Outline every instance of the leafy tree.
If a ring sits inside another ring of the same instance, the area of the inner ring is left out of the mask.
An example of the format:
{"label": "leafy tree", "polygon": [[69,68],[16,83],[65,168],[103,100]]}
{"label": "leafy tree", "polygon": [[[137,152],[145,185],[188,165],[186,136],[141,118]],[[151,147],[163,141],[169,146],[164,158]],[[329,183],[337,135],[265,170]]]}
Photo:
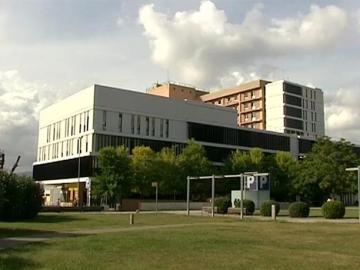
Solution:
{"label": "leafy tree", "polygon": [[195,140],[191,139],[178,157],[178,165],[180,166],[182,173],[185,177],[186,180],[186,176],[197,176],[209,174],[211,165],[206,155],[206,152],[202,145],[196,142]]}
{"label": "leafy tree", "polygon": [[225,162],[225,173],[228,174],[238,174],[247,171],[251,164],[251,160],[249,155],[247,152],[241,151],[238,149],[235,151],[231,152],[231,153],[228,158]]}
{"label": "leafy tree", "polygon": [[264,156],[262,149],[258,148],[251,148],[249,152],[250,162],[250,166],[251,170],[261,172],[263,168]]}
{"label": "leafy tree", "polygon": [[[183,149],[182,153],[178,156],[177,161],[179,168],[181,180],[181,186],[179,186],[181,192],[184,196],[186,193],[186,176],[194,176],[209,175],[211,172],[211,164],[206,156],[206,152],[202,145],[201,145],[191,138],[188,142],[187,146]],[[196,180],[192,185],[193,194],[198,194],[200,198],[205,199],[209,194],[209,181],[202,183]]]}
{"label": "leafy tree", "polygon": [[95,198],[101,199],[105,199],[108,203],[113,204],[118,201],[120,201],[123,197],[129,193],[131,182],[131,170],[129,154],[128,150],[125,146],[121,146],[117,148],[107,147],[100,150],[98,160],[100,170],[100,174],[97,175],[92,184],[92,193]]}
{"label": "leafy tree", "polygon": [[174,195],[174,199],[181,189],[182,183],[184,181],[179,174],[179,168],[177,164],[177,157],[174,148],[162,148],[162,150],[157,153],[157,162],[156,167],[158,174],[158,180],[160,188],[159,191],[160,193],[168,195]]}
{"label": "leafy tree", "polygon": [[150,147],[144,146],[136,146],[132,151],[132,156],[131,165],[133,173],[134,183],[133,187],[135,192],[140,194],[142,196],[148,196],[153,193],[153,188],[151,185],[152,182],[158,181],[159,174],[158,173],[160,168],[155,167],[158,163],[156,161],[156,154]]}
{"label": "leafy tree", "polygon": [[298,162],[291,153],[287,152],[280,151],[275,154],[271,156],[274,162],[268,162],[272,164],[266,167],[270,173],[271,181],[271,196],[278,201],[286,201],[291,200],[293,193],[292,183],[297,175],[298,171]]}
{"label": "leafy tree", "polygon": [[299,173],[294,182],[294,186],[297,192],[305,198],[305,199],[317,202],[323,201],[326,197],[337,194],[339,195],[353,191],[355,183],[354,175],[346,172],[345,168],[355,166],[358,164],[359,160],[357,156],[353,151],[352,146],[349,142],[343,139],[337,142],[332,142],[328,136],[317,140],[312,149],[306,156],[304,160],[301,164]]}

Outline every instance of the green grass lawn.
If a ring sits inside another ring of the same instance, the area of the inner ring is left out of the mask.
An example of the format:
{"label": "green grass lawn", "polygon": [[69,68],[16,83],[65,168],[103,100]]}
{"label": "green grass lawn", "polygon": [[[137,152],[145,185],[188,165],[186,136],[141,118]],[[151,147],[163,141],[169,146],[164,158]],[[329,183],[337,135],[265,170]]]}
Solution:
{"label": "green grass lawn", "polygon": [[[127,214],[86,213],[40,213],[37,217],[29,221],[15,222],[0,222],[0,239],[5,237],[22,236],[28,235],[41,232],[54,231],[73,231],[85,229],[110,228],[129,227],[129,215]],[[175,215],[142,213],[140,214],[135,214],[135,226],[151,225],[174,224],[208,222],[210,220],[195,216],[189,217],[182,215]],[[215,222],[221,220],[227,222],[232,222],[231,219],[221,217],[217,217],[213,220],[209,222]]]}
{"label": "green grass lawn", "polygon": [[[298,224],[279,222],[240,221],[230,218],[188,217],[177,215],[167,215],[144,214],[137,216],[139,226],[154,224],[166,224],[197,223],[194,225],[181,228],[162,228],[147,230],[133,231],[59,239],[54,239],[46,242],[24,246],[12,250],[0,251],[0,269],[130,269],[179,269],[183,270],[192,269],[274,269],[278,270],[299,269],[303,270],[312,269],[316,270],[327,269],[360,269],[360,226],[356,224]],[[49,228],[79,228],[117,226],[127,226],[128,216],[114,215],[93,215],[85,214],[76,216],[71,220],[49,223],[33,222],[29,223],[34,230],[45,225]],[[25,227],[26,223],[15,223]],[[68,217],[69,213],[58,215]],[[46,218],[41,215],[40,219]]]}

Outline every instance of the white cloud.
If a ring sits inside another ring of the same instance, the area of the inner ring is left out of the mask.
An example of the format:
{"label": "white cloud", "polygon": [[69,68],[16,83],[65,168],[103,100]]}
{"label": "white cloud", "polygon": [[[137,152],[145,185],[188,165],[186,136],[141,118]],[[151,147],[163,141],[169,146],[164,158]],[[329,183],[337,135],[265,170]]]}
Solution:
{"label": "white cloud", "polygon": [[55,91],[44,84],[36,82],[30,82],[22,78],[17,70],[9,70],[5,71],[0,71],[0,148],[6,151],[6,164],[9,169],[14,162],[17,155],[22,155],[19,170],[31,170],[31,165],[36,156],[36,150],[37,144],[36,140],[38,128],[38,122],[39,110],[61,98],[69,92],[65,91]]}
{"label": "white cloud", "polygon": [[237,24],[229,22],[224,11],[219,9],[210,1],[202,1],[198,10],[176,12],[172,18],[154,10],[154,5],[144,5],[139,11],[139,23],[144,27],[145,35],[148,39],[152,50],[152,58],[155,63],[177,75],[181,80],[202,86],[211,86],[220,84],[229,81],[223,78],[232,77],[238,81],[242,81],[242,71],[251,69],[250,73],[258,74],[262,66],[256,65],[256,60],[261,59],[264,63],[267,58],[312,51],[332,47],[338,39],[347,25],[347,16],[345,11],[335,6],[320,7],[315,5],[311,6],[308,13],[289,18],[273,19],[267,24],[264,17],[262,5],[255,5],[253,9],[249,11],[241,23]]}
{"label": "white cloud", "polygon": [[360,9],[359,9],[354,13],[354,17],[356,25],[356,26],[359,32],[360,32]]}
{"label": "white cloud", "polygon": [[347,89],[339,89],[336,93],[332,95],[328,95],[325,104],[326,126],[327,134],[336,138],[341,138],[343,137],[349,139],[358,144],[360,144],[360,109],[358,101],[360,100],[360,88],[351,88]]}

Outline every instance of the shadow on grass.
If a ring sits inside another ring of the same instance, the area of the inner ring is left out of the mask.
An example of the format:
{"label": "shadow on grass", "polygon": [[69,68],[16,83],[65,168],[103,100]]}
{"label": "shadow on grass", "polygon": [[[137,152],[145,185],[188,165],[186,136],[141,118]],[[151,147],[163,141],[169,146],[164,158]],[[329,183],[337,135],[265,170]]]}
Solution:
{"label": "shadow on grass", "polygon": [[37,269],[42,268],[42,265],[34,260],[29,258],[27,258],[27,253],[32,252],[33,252],[35,248],[40,247],[45,249],[48,244],[46,243],[35,243],[28,246],[26,246],[18,248],[12,248],[0,251],[0,269],[12,270],[31,269]]}
{"label": "shadow on grass", "polygon": [[33,223],[59,223],[70,222],[84,220],[87,218],[81,217],[81,215],[69,215],[61,213],[59,214],[43,214],[39,215],[32,219],[26,221],[26,222]]}
{"label": "shadow on grass", "polygon": [[35,235],[45,235],[51,233],[53,233],[53,231],[47,230],[40,230],[30,229],[12,228],[0,228],[0,242],[2,238],[17,237],[21,237]]}
{"label": "shadow on grass", "polygon": [[14,270],[25,269],[38,269],[40,266],[32,260],[23,258],[18,256],[11,255],[3,258],[0,255],[0,269]]}

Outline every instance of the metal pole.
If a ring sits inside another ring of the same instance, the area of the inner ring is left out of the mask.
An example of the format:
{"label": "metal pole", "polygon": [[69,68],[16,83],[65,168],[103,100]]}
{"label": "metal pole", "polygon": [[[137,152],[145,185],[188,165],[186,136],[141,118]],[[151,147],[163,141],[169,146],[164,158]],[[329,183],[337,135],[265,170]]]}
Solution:
{"label": "metal pole", "polygon": [[158,212],[158,183],[156,186],[156,212]]}
{"label": "metal pole", "polygon": [[357,170],[358,168],[358,213],[359,217],[358,215],[359,222],[360,224],[360,166],[358,166]]}
{"label": "metal pole", "polygon": [[81,161],[80,163],[81,155],[81,138],[83,137],[79,137],[78,140],[78,148],[79,152],[78,163],[78,195],[77,193],[78,197],[78,208],[80,205],[80,171],[81,173],[80,169],[80,165]]}
{"label": "metal pole", "polygon": [[187,180],[187,216],[191,215],[190,214],[190,178],[188,175]]}
{"label": "metal pole", "polygon": [[241,192],[240,211],[240,218],[243,219],[243,198],[244,182],[244,175],[242,174],[240,174],[240,184]]}
{"label": "metal pole", "polygon": [[215,177],[216,176],[212,175],[212,199],[211,203],[212,211],[212,217],[214,217],[214,208],[215,192]]}

